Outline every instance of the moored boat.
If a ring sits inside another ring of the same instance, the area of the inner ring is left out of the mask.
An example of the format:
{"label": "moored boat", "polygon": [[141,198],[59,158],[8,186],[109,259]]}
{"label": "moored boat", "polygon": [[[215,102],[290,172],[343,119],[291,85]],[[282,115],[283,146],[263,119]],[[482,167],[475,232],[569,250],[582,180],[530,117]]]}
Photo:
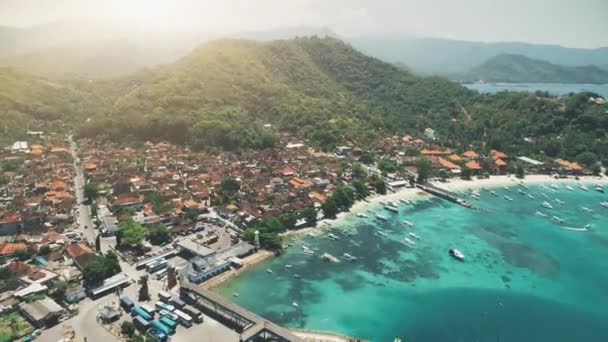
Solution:
{"label": "moored boat", "polygon": [[597,185],[595,188],[595,190],[601,193],[604,193],[604,188],[601,186]]}
{"label": "moored boat", "polygon": [[367,214],[361,213],[357,213],[357,215],[356,213],[357,217],[363,218],[367,218],[368,216]]}
{"label": "moored boat", "polygon": [[450,249],[449,252],[450,255],[454,258],[460,261],[464,261],[465,259],[465,258],[464,254],[457,249]]}
{"label": "moored boat", "polygon": [[383,221],[387,221],[388,219],[387,217],[380,215],[376,215],[376,219]]}
{"label": "moored boat", "polygon": [[274,272],[270,269],[267,269],[266,272],[270,274]]}
{"label": "moored boat", "polygon": [[538,211],[537,212],[536,210],[535,215],[542,217],[547,217],[548,215],[542,212]]}
{"label": "moored boat", "polygon": [[557,216],[552,216],[552,220],[556,222],[561,224],[562,223],[565,221],[561,218]]}
{"label": "moored boat", "polygon": [[546,201],[545,201],[541,203],[542,206],[549,209],[553,209],[553,206],[549,203]]}
{"label": "moored boat", "polygon": [[510,196],[506,195],[504,195],[504,198],[509,201],[513,201],[513,200]]}
{"label": "moored boat", "polygon": [[399,212],[399,208],[395,206],[391,205],[386,205],[384,208],[387,210],[397,213]]}
{"label": "moored boat", "polygon": [[410,245],[415,245],[415,241],[412,240],[406,237],[406,238],[403,239],[404,242]]}
{"label": "moored boat", "polygon": [[349,261],[353,262],[351,261],[356,261],[358,258],[347,253],[343,253],[343,256],[342,256],[345,260]]}
{"label": "moored boat", "polygon": [[413,227],[414,226],[414,222],[413,224],[412,222],[407,220],[403,220],[402,223],[410,227]]}

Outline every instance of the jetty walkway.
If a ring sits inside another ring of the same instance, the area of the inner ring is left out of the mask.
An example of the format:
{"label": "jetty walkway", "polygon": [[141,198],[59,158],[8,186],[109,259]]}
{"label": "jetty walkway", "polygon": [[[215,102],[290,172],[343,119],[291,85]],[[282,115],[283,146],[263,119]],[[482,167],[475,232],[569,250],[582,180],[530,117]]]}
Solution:
{"label": "jetty walkway", "polygon": [[441,188],[429,183],[423,184],[416,184],[416,187],[428,193],[449,201],[471,209],[477,210],[486,213],[490,213],[490,211],[486,209],[476,206],[471,203],[460,197],[455,193],[445,189]]}

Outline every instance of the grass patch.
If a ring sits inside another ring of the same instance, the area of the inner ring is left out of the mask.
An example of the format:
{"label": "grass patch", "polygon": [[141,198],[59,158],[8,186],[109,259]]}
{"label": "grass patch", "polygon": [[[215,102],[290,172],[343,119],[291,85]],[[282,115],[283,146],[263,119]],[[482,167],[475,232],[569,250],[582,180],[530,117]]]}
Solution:
{"label": "grass patch", "polygon": [[26,335],[30,333],[34,330],[33,326],[28,322],[20,315],[16,312],[12,312],[8,314],[0,317],[0,342],[9,342]]}

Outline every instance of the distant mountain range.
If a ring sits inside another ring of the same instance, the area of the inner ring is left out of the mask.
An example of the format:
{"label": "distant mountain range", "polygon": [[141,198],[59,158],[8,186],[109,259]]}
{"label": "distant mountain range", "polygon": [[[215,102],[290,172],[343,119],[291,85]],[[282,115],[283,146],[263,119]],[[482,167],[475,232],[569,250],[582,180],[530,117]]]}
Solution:
{"label": "distant mountain range", "polygon": [[585,83],[608,84],[608,71],[595,66],[563,66],[536,59],[529,58],[523,55],[507,54],[501,54],[490,59],[457,78],[464,81],[472,81],[483,80],[487,82],[524,83],[530,82],[535,83]]}
{"label": "distant mountain range", "polygon": [[449,75],[462,74],[484,63],[489,59],[502,54],[514,54],[565,66],[576,66],[593,65],[608,70],[608,47],[593,49],[570,48],[554,45],[534,44],[513,42],[488,43],[432,38],[426,38],[387,36],[368,36],[347,39],[352,45],[365,53],[392,63],[402,63],[419,73]]}
{"label": "distant mountain range", "polygon": [[[280,28],[262,31],[218,34],[200,32],[182,33],[144,32],[106,23],[87,23],[80,21],[66,21],[30,28],[0,27],[0,66],[9,66],[21,71],[52,78],[105,78],[127,75],[140,69],[161,64],[169,64],[188,54],[201,44],[218,38],[233,38],[263,41],[309,36],[340,38],[366,54],[397,65],[402,69],[424,75],[439,75],[458,80],[478,77],[495,81],[541,82],[547,80],[561,82],[604,83],[603,70],[608,70],[608,48],[588,49],[567,48],[562,46],[519,43],[487,43],[416,37],[382,35],[362,37],[340,37],[326,27],[302,27]],[[529,60],[500,56],[505,55],[521,55]],[[522,72],[526,67],[535,67],[534,72]],[[576,67],[573,71],[566,67]],[[540,65],[545,62],[554,64]],[[535,58],[538,63],[532,63]]]}

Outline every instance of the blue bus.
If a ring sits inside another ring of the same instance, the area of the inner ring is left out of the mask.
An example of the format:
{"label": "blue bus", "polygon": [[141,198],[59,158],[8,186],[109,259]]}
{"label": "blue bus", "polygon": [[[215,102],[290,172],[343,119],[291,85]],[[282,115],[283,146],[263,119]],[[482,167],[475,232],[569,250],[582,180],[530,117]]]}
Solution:
{"label": "blue bus", "polygon": [[134,317],[137,316],[141,317],[146,320],[148,321],[152,319],[152,316],[149,314],[139,306],[134,306],[131,313]]}
{"label": "blue bus", "polygon": [[148,336],[150,336],[151,337],[153,341],[162,342],[164,342],[168,340],[168,335],[162,331],[161,331],[157,329],[150,329],[152,330],[148,331]]}
{"label": "blue bus", "polygon": [[172,333],[174,331],[178,324],[174,321],[166,317],[161,317],[160,320],[161,323],[171,329]]}
{"label": "blue bus", "polygon": [[174,313],[163,309],[159,311],[159,315],[162,317],[166,317],[174,321],[178,321],[179,320],[179,316]]}
{"label": "blue bus", "polygon": [[148,321],[144,319],[140,316],[135,316],[133,320],[134,326],[140,331],[144,332],[148,330],[150,326],[150,324]]}
{"label": "blue bus", "polygon": [[150,323],[153,329],[163,332],[165,335],[169,335],[172,331],[171,329],[157,320],[154,320],[150,322]]}

